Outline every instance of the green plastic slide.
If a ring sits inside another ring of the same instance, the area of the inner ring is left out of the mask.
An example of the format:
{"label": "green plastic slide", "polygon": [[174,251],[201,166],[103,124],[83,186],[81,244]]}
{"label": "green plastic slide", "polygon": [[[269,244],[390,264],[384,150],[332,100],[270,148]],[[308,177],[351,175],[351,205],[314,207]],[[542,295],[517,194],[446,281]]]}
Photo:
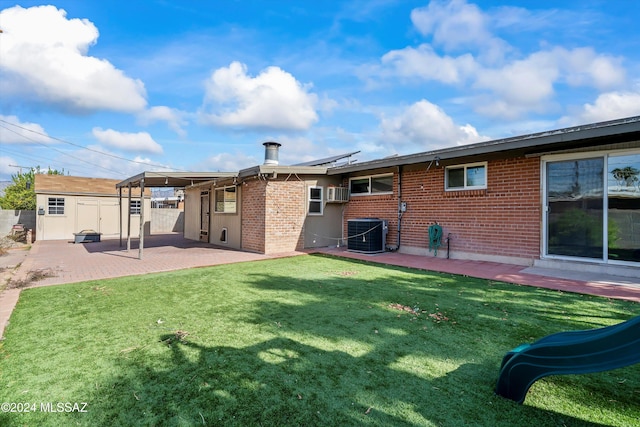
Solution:
{"label": "green plastic slide", "polygon": [[506,354],[503,359],[496,388],[497,394],[520,403],[524,401],[526,394],[533,383],[539,379],[550,375],[582,374],[598,372],[620,368],[640,363],[640,315],[625,322],[616,325],[590,330],[562,332],[547,336],[533,343],[520,345]]}

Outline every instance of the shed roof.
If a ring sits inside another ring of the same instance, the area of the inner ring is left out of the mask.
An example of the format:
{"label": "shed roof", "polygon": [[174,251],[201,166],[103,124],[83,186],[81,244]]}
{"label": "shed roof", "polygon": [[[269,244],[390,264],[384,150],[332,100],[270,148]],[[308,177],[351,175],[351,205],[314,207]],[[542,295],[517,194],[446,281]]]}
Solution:
{"label": "shed roof", "polygon": [[[61,175],[35,174],[34,190],[36,194],[94,195],[95,196],[118,196],[118,192],[116,185],[120,181],[116,179],[94,178]],[[145,189],[145,196],[150,196],[151,192]],[[139,191],[132,191],[132,195],[140,195]],[[125,189],[122,194],[128,194]]]}

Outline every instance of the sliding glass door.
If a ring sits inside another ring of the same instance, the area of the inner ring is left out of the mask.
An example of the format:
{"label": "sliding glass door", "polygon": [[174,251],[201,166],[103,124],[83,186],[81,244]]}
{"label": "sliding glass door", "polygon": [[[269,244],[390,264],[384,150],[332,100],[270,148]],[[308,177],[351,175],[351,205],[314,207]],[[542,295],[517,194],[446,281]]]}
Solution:
{"label": "sliding glass door", "polygon": [[547,184],[547,254],[552,255],[557,255],[603,259],[603,192],[604,158],[592,158],[587,159],[547,162],[546,180]]}
{"label": "sliding glass door", "polygon": [[546,208],[545,228],[546,256],[575,257],[605,261],[640,262],[640,154],[611,154],[598,157],[572,159],[550,160],[545,163],[545,192]]}
{"label": "sliding glass door", "polygon": [[608,183],[607,188],[608,212],[608,260],[640,262],[640,154],[629,155],[609,156],[608,161]]}

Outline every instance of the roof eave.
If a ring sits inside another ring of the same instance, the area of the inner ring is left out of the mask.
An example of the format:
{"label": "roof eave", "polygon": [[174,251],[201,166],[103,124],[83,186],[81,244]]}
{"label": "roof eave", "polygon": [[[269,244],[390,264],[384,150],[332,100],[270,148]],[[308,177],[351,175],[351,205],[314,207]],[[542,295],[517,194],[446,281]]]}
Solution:
{"label": "roof eave", "polygon": [[640,116],[630,118],[545,132],[482,142],[474,144],[441,149],[409,155],[391,157],[337,167],[329,168],[327,174],[334,175],[380,168],[385,168],[429,162],[437,157],[442,160],[496,153],[523,150],[534,151],[543,147],[548,149],[550,145],[556,145],[558,150],[564,149],[564,145],[573,142],[599,139],[618,135],[640,133]]}
{"label": "roof eave", "polygon": [[326,175],[328,167],[324,166],[293,166],[271,165],[260,165],[238,171],[238,177],[244,179],[252,176],[265,175],[293,174],[308,175]]}
{"label": "roof eave", "polygon": [[147,171],[129,178],[116,184],[116,188],[121,188],[126,187],[130,184],[134,187],[139,187],[144,179],[145,186],[150,187],[186,187],[194,183],[208,181],[218,178],[225,178],[238,176],[236,172],[157,172]]}

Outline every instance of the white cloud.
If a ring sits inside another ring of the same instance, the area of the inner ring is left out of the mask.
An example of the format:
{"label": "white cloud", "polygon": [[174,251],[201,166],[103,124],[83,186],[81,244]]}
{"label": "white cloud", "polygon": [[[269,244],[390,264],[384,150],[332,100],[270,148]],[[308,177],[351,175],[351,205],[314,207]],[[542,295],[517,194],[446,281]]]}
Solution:
{"label": "white cloud", "polygon": [[136,175],[144,171],[157,171],[174,170],[168,165],[164,167],[159,166],[157,161],[153,162],[149,157],[136,156],[130,162],[118,157],[117,151],[109,150],[103,146],[94,144],[86,147],[89,150],[78,150],[66,153],[62,156],[53,159],[54,164],[61,163],[65,165],[65,172],[75,176],[89,176],[109,178],[124,178]]}
{"label": "white cloud", "polygon": [[[158,172],[169,171],[175,171],[175,169],[169,165],[165,164],[160,164],[153,162],[150,158],[146,157],[137,156],[132,160],[136,162],[137,166],[130,166],[131,169],[136,167],[143,170],[148,171],[154,171]],[[129,164],[134,165],[134,162]]]}
{"label": "white cloud", "polygon": [[0,139],[0,144],[25,144],[42,143],[47,144],[55,142],[48,137],[44,129],[39,124],[27,122],[21,122],[17,116],[12,115],[8,116],[0,115]]}
{"label": "white cloud", "polygon": [[491,17],[480,10],[476,4],[469,4],[464,0],[452,0],[448,1],[432,0],[428,6],[414,9],[411,13],[411,20],[417,30],[424,36],[431,36],[434,45],[441,47],[446,51],[454,51],[472,49],[476,49],[480,51],[482,57],[493,62],[501,59],[505,53],[512,49],[505,41],[493,35],[490,30]]}
{"label": "white cloud", "polygon": [[182,137],[186,136],[186,132],[183,127],[187,125],[187,121],[183,118],[187,114],[176,109],[165,106],[154,106],[138,114],[138,118],[141,124],[146,125],[159,121],[163,121],[167,122],[168,127]]}
{"label": "white cloud", "polygon": [[113,111],[132,112],[142,110],[146,105],[146,95],[143,83],[127,76],[108,61],[87,55],[88,49],[98,41],[98,29],[87,19],[66,19],[66,11],[52,6],[39,6],[26,9],[18,6],[0,11],[3,32],[0,47],[0,63],[1,89],[5,94],[57,105],[66,110],[84,112],[104,109]]}
{"label": "white cloud", "polygon": [[556,61],[544,54],[537,53],[523,60],[515,61],[500,69],[483,69],[477,76],[474,87],[481,90],[487,90],[491,93],[487,96],[477,95],[477,111],[487,116],[514,119],[530,111],[541,112],[554,94],[553,84],[558,78],[560,73]]}
{"label": "white cloud", "polygon": [[155,154],[161,154],[163,151],[162,147],[156,142],[152,138],[147,132],[129,133],[116,131],[111,129],[104,130],[100,128],[93,128],[92,133],[95,138],[101,143],[109,147],[131,152],[143,152]]}
{"label": "white cloud", "polygon": [[390,51],[381,57],[379,66],[362,67],[370,73],[364,80],[372,81],[376,78],[388,82],[406,81],[414,84],[418,81],[435,82],[465,90],[464,97],[472,106],[476,112],[488,117],[510,120],[519,119],[530,113],[545,113],[558,108],[556,99],[558,91],[578,87],[606,91],[623,88],[627,80],[622,58],[596,52],[592,47],[567,48],[556,46],[549,46],[523,54],[496,35],[498,31],[516,31],[521,28],[533,33],[536,28],[549,27],[550,11],[531,12],[523,8],[499,7],[485,11],[465,0],[433,0],[426,6],[412,10],[411,17],[415,29],[430,42]]}
{"label": "white cloud", "polygon": [[16,168],[8,165],[15,165],[17,162],[13,158],[6,156],[0,156],[0,180],[10,180],[10,176],[15,174],[17,172]]}
{"label": "white cloud", "polygon": [[594,103],[590,104],[586,104],[574,115],[570,117],[565,117],[559,121],[564,125],[574,125],[612,120],[617,119],[640,115],[640,87],[633,91],[624,91],[604,93],[598,96]]}
{"label": "white cloud", "polygon": [[621,58],[598,54],[591,48],[578,48],[570,50],[558,47],[547,53],[550,56],[554,58],[565,77],[566,82],[570,85],[575,86],[591,86],[600,90],[604,90],[619,86],[625,82],[626,77]]}
{"label": "white cloud", "polygon": [[212,171],[229,172],[233,172],[263,163],[261,158],[246,155],[242,153],[225,153],[221,153],[208,157],[205,161],[198,165],[197,164],[198,169]]}
{"label": "white cloud", "polygon": [[423,150],[428,150],[455,145],[461,145],[489,139],[479,135],[476,129],[470,125],[456,125],[451,117],[446,114],[440,107],[424,99],[407,108],[399,115],[389,118],[381,118],[381,137],[384,142],[391,143],[398,146],[407,145],[414,145]]}
{"label": "white cloud", "polygon": [[573,86],[581,86],[594,87],[599,89],[615,87],[624,83],[625,75],[618,59],[596,53],[589,48],[568,49],[557,47],[550,50],[536,52],[521,60],[514,61],[501,68],[484,68],[479,71],[473,88],[490,91],[488,95],[480,94],[476,100],[476,111],[486,116],[512,119],[520,117],[532,111],[540,113],[548,109],[555,95],[555,87],[563,83]]}
{"label": "white cloud", "polygon": [[202,118],[205,123],[221,126],[276,129],[287,130],[307,130],[319,119],[316,111],[317,95],[309,92],[310,87],[300,83],[290,74],[277,67],[269,67],[255,77],[248,76],[246,65],[233,61],[229,67],[220,68],[214,72],[206,83],[206,92]]}
{"label": "white cloud", "polygon": [[381,60],[384,65],[390,65],[393,69],[393,74],[402,77],[415,77],[427,80],[433,80],[449,84],[463,83],[474,71],[478,67],[472,55],[466,54],[457,57],[445,56],[439,56],[429,44],[421,44],[418,48],[408,47],[398,50],[391,51],[384,55]]}
{"label": "white cloud", "polygon": [[465,0],[456,0],[448,1],[432,0],[428,6],[414,9],[411,13],[411,20],[418,31],[425,36],[432,35],[435,44],[444,46],[448,49],[453,49],[460,46],[481,44],[491,38],[491,33],[487,30],[485,16],[475,4],[467,4]]}

